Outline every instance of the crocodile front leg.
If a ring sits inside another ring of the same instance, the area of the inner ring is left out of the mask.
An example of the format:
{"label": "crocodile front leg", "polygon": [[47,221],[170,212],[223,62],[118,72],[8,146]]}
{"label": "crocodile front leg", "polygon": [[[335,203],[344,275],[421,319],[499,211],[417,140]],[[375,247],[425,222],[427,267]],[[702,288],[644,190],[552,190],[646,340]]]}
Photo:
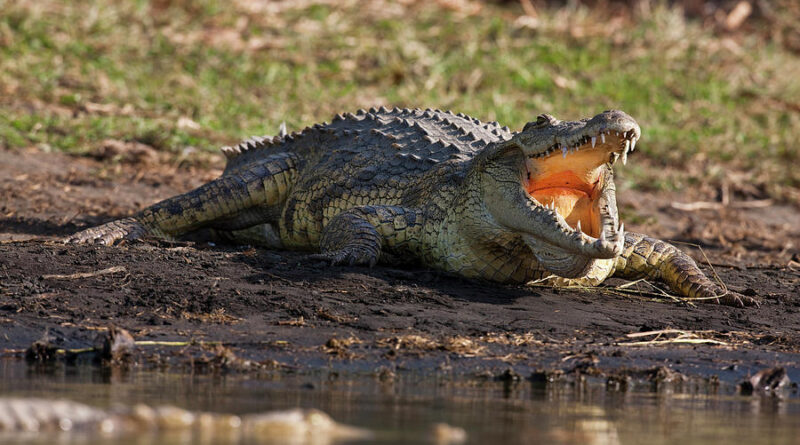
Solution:
{"label": "crocodile front leg", "polygon": [[309,255],[311,259],[330,261],[334,265],[345,264],[352,265],[356,264],[374,266],[380,258],[384,248],[403,249],[413,249],[419,242],[422,225],[422,217],[415,211],[396,206],[369,205],[351,208],[333,217],[324,228],[320,242],[320,254]]}
{"label": "crocodile front leg", "polygon": [[221,177],[185,194],[172,197],[153,205],[130,217],[114,221],[79,232],[65,239],[65,242],[111,244],[124,240],[132,240],[148,235],[166,238],[172,238],[203,227],[220,225],[229,230],[241,229],[265,222],[266,215],[277,214],[277,207],[284,201],[297,175],[297,155],[280,153]]}
{"label": "crocodile front leg", "polygon": [[718,302],[722,304],[734,306],[757,305],[757,300],[721,288],[705,276],[693,259],[671,244],[642,234],[627,232],[625,238],[625,244],[622,254],[616,259],[614,275],[628,279],[648,278],[663,281],[675,292],[681,296],[702,301]]}

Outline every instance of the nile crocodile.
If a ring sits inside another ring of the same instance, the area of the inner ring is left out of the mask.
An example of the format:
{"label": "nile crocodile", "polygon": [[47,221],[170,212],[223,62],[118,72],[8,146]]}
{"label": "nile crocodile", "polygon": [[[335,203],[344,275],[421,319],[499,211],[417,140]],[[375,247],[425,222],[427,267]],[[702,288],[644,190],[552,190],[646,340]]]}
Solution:
{"label": "nile crocodile", "polygon": [[194,190],[159,202],[132,216],[80,232],[66,239],[71,242],[110,244],[146,236],[175,237],[203,227],[214,228],[234,240],[273,247],[319,251],[310,258],[327,260],[334,264],[373,265],[377,262],[414,262],[465,276],[505,283],[549,282],[555,285],[585,284],[596,285],[612,275],[632,279],[645,278],[661,280],[680,296],[735,305],[754,304],[755,300],[724,290],[707,278],[690,257],[666,242],[635,233],[626,233],[618,215],[612,166],[619,160],[624,164],[642,134],[636,121],[623,111],[608,111],[580,121],[562,121],[543,113],[518,132],[464,115],[429,109],[388,109],[381,107],[336,116],[331,123],[320,123],[293,134],[250,139],[222,150],[228,159],[222,176]]}

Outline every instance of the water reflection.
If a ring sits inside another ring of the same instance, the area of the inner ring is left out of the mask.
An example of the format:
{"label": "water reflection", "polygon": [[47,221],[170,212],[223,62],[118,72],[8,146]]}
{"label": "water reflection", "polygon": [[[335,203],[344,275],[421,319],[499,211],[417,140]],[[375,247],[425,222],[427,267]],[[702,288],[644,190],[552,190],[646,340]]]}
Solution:
{"label": "water reflection", "polygon": [[[447,375],[426,375],[398,373],[391,379],[360,375],[342,375],[331,372],[266,374],[258,377],[197,375],[168,372],[104,369],[88,366],[31,367],[17,360],[0,360],[0,395],[70,399],[103,409],[118,404],[173,405],[191,410],[242,414],[299,407],[321,409],[338,422],[374,430],[378,435],[367,443],[391,444],[431,442],[431,426],[439,422],[466,429],[468,443],[495,443],[510,444],[535,443],[563,445],[584,444],[752,444],[769,438],[770,443],[795,443],[800,434],[800,404],[795,396],[787,398],[736,395],[734,388],[698,383],[672,385],[628,384],[624,391],[599,379],[581,379],[577,382],[549,383],[523,380],[455,379]],[[57,439],[74,443],[168,443],[165,437],[144,436],[118,441],[104,441],[101,437],[73,437]],[[28,443],[50,443],[36,437],[13,440]],[[171,443],[187,443],[185,437],[175,437]]]}

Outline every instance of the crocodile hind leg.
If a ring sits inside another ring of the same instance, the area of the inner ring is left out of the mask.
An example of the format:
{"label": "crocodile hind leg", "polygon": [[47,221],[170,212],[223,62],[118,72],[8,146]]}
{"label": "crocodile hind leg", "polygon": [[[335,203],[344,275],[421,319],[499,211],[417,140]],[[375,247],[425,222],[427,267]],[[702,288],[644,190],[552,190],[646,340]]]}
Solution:
{"label": "crocodile hind leg", "polygon": [[694,260],[676,247],[663,241],[640,234],[627,232],[625,236],[625,243],[623,253],[616,259],[614,275],[628,279],[648,278],[662,281],[668,285],[671,290],[684,297],[734,306],[757,305],[757,300],[723,289],[708,278],[698,267]]}
{"label": "crocodile hind leg", "polygon": [[122,240],[132,240],[147,235],[168,238],[179,236],[202,227],[220,226],[228,230],[241,229],[268,221],[270,215],[277,215],[278,208],[285,199],[297,175],[297,156],[292,154],[280,153],[247,165],[187,193],[169,198],[151,206],[130,217],[114,221],[76,233],[64,241],[72,243],[88,243],[113,244]]}
{"label": "crocodile hind leg", "polygon": [[415,211],[395,206],[368,205],[349,209],[333,217],[323,229],[320,244],[320,254],[309,255],[310,259],[326,260],[335,265],[342,264],[353,265],[357,264],[375,266],[385,247],[397,249],[412,249],[419,240],[422,226],[422,219]]}

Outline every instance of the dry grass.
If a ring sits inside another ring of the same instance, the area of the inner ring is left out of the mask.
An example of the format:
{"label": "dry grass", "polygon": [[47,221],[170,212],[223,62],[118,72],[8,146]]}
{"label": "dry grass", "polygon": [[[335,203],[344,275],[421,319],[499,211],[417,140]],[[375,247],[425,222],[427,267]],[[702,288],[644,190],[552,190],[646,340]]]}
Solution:
{"label": "dry grass", "polygon": [[[733,184],[732,192],[754,197],[800,198],[800,155],[796,149],[800,129],[800,61],[791,48],[797,25],[796,8],[785,8],[790,17],[772,12],[770,32],[735,33],[719,29],[729,18],[723,13],[718,20],[688,20],[681,10],[658,1],[642,1],[624,14],[578,6],[550,9],[537,6],[535,19],[516,3],[501,5],[464,0],[414,1],[305,0],[297,2],[252,1],[87,0],[83,2],[0,0],[0,145],[91,153],[109,140],[138,143],[175,155],[215,149],[249,135],[274,133],[284,120],[291,130],[331,118],[334,113],[375,105],[388,105],[450,108],[518,128],[542,111],[573,119],[611,108],[625,109],[641,122],[644,132],[634,164],[620,172],[620,187],[683,189],[706,185]],[[739,28],[753,29],[747,18]]]}
{"label": "dry grass", "polygon": [[205,324],[233,324],[240,321],[242,319],[226,313],[225,308],[218,308],[208,313],[196,313],[184,311],[180,315],[180,317],[186,320],[199,322]]}

